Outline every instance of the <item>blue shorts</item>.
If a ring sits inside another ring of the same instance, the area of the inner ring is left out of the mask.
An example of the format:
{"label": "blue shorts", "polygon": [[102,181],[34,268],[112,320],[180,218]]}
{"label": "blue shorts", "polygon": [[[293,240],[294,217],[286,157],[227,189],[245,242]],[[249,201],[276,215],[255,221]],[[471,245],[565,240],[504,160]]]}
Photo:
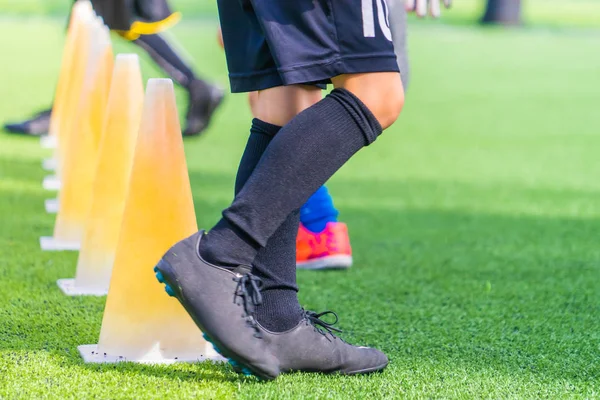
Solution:
{"label": "blue shorts", "polygon": [[356,73],[399,71],[390,30],[386,0],[218,0],[219,13],[225,48],[232,92],[246,92],[293,84],[330,84],[330,78],[343,74]]}

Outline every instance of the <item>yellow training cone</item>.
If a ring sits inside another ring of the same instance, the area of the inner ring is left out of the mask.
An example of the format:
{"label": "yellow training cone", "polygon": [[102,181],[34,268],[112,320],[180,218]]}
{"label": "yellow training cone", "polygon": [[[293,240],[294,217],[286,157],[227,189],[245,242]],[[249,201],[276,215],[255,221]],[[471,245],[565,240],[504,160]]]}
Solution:
{"label": "yellow training cone", "polygon": [[90,63],[91,47],[94,42],[94,37],[98,30],[98,22],[94,16],[89,16],[84,14],[81,22],[76,32],[74,47],[74,57],[72,61],[72,65],[65,91],[64,99],[62,102],[61,109],[58,113],[58,126],[56,130],[58,145],[55,152],[55,156],[58,160],[58,170],[62,172],[64,165],[66,154],[69,150],[69,141],[71,137],[72,130],[76,130],[76,125],[78,118],[78,110],[84,88],[84,83],[87,72],[94,66]]}
{"label": "yellow training cone", "polygon": [[61,192],[59,198],[60,203],[55,225],[53,240],[45,239],[46,249],[51,250],[77,248],[83,236],[85,223],[91,204],[92,189],[97,159],[99,139],[102,131],[102,126],[108,95],[108,88],[110,80],[112,52],[108,33],[98,20],[94,20],[90,32],[90,49],[88,53],[87,66],[79,101],[74,111],[75,121],[73,129],[69,134],[67,148],[61,173]]}
{"label": "yellow training cone", "polygon": [[[57,87],[58,101],[58,110],[53,111],[51,118],[54,117],[54,127],[50,127],[55,139],[51,139],[43,143],[44,146],[50,144],[49,148],[56,146],[53,157],[56,161],[55,170],[59,171],[62,167],[64,155],[67,151],[68,130],[72,127],[74,121],[77,117],[77,109],[83,88],[83,82],[88,64],[88,58],[93,36],[90,31],[97,23],[91,4],[87,1],[77,2],[77,6],[72,15],[71,21],[73,25],[69,29],[72,40],[72,50],[66,58],[72,58],[66,62],[67,66],[65,76],[61,76]],[[42,185],[44,189],[56,191],[61,189],[61,176],[58,174],[45,177]]]}
{"label": "yellow training cone", "polygon": [[[88,59],[92,38],[91,30],[97,25],[94,13],[91,8],[91,4],[87,1],[77,2],[77,7],[72,15],[69,31],[72,38],[72,50],[67,65],[64,79],[57,85],[58,109],[52,112],[50,129],[55,137],[42,143],[48,147],[55,147],[53,158],[56,160],[55,170],[60,171],[62,167],[64,155],[67,151],[68,132],[77,116],[77,110],[83,88],[83,82],[88,64]],[[61,176],[58,174],[45,177],[43,183],[43,188],[47,190],[61,190]],[[54,126],[52,121],[54,117]]]}
{"label": "yellow training cone", "polygon": [[[99,82],[104,82],[106,87],[99,85],[94,90],[101,93],[103,98],[107,97],[110,83],[110,79],[109,75],[112,73],[113,57],[112,47],[109,44],[101,55],[101,61],[98,74],[96,78]],[[55,175],[46,176],[43,181],[43,188],[47,190],[59,191],[62,185],[59,174]],[[58,199],[47,199],[45,207],[47,212],[53,214],[57,213],[59,208],[59,203]],[[58,171],[58,158],[45,159],[43,163],[43,168],[52,171]],[[97,118],[91,123],[95,126],[101,126],[103,122],[96,120],[103,117],[103,108],[95,108],[96,111],[91,118]],[[98,37],[106,41],[110,44],[110,33],[107,27],[106,28],[98,17],[98,21],[102,26],[102,35]],[[56,105],[62,102],[55,100],[52,117],[60,115],[61,107]],[[85,0],[79,0],[76,4],[90,4]],[[77,20],[73,15],[70,20]],[[64,116],[65,119],[70,116]],[[95,141],[99,141],[98,137]]]}
{"label": "yellow training cone", "polygon": [[[90,0],[78,0],[73,6],[65,43],[62,56],[59,78],[56,87],[48,135],[42,138],[42,146],[48,148],[55,148],[57,145],[60,120],[65,118],[65,104],[69,85],[71,81],[74,68],[74,61],[77,56],[76,51],[77,37],[82,33],[82,25],[87,21],[91,20],[94,14]],[[53,162],[47,169],[55,169],[57,165]]]}
{"label": "yellow training cone", "polygon": [[119,54],[115,63],[100,148],[92,195],[92,202],[77,264],[76,278],[59,280],[58,284],[67,295],[103,295],[107,294],[120,231],[137,135],[139,130],[144,96],[143,85],[138,56],[134,54]]}
{"label": "yellow training cone", "polygon": [[148,83],[144,104],[141,127],[139,131],[117,252],[101,329],[99,344],[95,346],[79,346],[80,352],[87,362],[133,361],[155,363],[165,363],[179,361],[198,361],[217,356],[203,339],[200,331],[178,302],[166,295],[162,286],[156,281],[153,271],[154,265],[173,244],[197,231],[195,215],[172,82],[167,79],[151,79]]}

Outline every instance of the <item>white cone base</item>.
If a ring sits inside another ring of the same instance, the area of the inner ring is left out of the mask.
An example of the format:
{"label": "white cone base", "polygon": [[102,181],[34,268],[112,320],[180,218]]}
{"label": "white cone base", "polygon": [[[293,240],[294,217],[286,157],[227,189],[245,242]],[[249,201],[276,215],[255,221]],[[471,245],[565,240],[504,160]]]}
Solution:
{"label": "white cone base", "polygon": [[60,203],[59,203],[58,199],[48,199],[46,200],[45,201],[45,209],[47,213],[51,214],[55,214],[59,211],[60,207]]}
{"label": "white cone base", "polygon": [[57,140],[55,136],[43,135],[40,139],[40,143],[43,149],[44,148],[51,149],[55,149],[57,146]]}
{"label": "white cone base", "polygon": [[53,175],[49,175],[51,176],[46,176],[43,181],[42,185],[45,190],[52,190],[56,191],[61,189],[61,184],[60,180],[57,176]]}
{"label": "white cone base", "polygon": [[70,296],[104,296],[108,294],[108,289],[100,290],[96,288],[92,288],[80,287],[76,286],[76,282],[75,279],[60,279],[56,281],[58,286],[65,295]]}
{"label": "white cone base", "polygon": [[44,159],[42,162],[42,168],[47,171],[55,171],[57,167],[58,163],[58,161],[57,160],[53,158],[48,158],[50,159]]}
{"label": "white cone base", "polygon": [[153,351],[138,359],[127,359],[122,356],[112,354],[98,353],[98,345],[83,345],[78,346],[78,350],[85,363],[106,363],[129,362],[133,362],[145,364],[171,364],[179,362],[187,362],[191,363],[208,361],[225,362],[228,360],[215,353],[208,353],[195,358],[165,358],[158,352],[153,352]]}
{"label": "white cone base", "polygon": [[80,250],[80,242],[69,242],[57,240],[53,237],[40,237],[40,244],[42,251],[76,251]]}

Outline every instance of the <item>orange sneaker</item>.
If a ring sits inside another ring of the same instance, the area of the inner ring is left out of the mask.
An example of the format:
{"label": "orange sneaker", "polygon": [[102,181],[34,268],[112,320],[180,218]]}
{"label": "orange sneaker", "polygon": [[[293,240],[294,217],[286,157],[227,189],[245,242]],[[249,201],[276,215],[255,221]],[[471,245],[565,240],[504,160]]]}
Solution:
{"label": "orange sneaker", "polygon": [[311,232],[305,228],[303,224],[300,224],[296,243],[297,247],[297,267],[307,269],[341,269],[350,267],[353,261],[347,225],[339,222],[329,222],[323,231],[318,233]]}

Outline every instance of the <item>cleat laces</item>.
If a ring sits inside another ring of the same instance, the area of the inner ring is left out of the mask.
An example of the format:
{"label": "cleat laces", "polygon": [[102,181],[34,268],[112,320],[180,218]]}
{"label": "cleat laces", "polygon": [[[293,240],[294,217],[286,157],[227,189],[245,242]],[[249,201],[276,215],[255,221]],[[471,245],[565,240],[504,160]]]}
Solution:
{"label": "cleat laces", "polygon": [[237,282],[235,296],[241,298],[244,309],[244,314],[242,317],[246,320],[246,324],[250,327],[256,330],[255,337],[260,338],[262,337],[256,321],[254,317],[255,307],[261,305],[263,301],[261,293],[263,283],[261,279],[249,273],[233,279]]}
{"label": "cleat laces", "polygon": [[[326,311],[318,313],[311,311],[305,311],[305,315],[307,322],[313,325],[314,329],[325,336],[330,335],[335,339],[338,336],[335,336],[334,332],[340,333],[344,332],[341,329],[333,327],[339,320],[339,319],[336,313],[332,311]],[[333,315],[336,320],[330,323],[323,320],[321,318],[327,315]]]}

